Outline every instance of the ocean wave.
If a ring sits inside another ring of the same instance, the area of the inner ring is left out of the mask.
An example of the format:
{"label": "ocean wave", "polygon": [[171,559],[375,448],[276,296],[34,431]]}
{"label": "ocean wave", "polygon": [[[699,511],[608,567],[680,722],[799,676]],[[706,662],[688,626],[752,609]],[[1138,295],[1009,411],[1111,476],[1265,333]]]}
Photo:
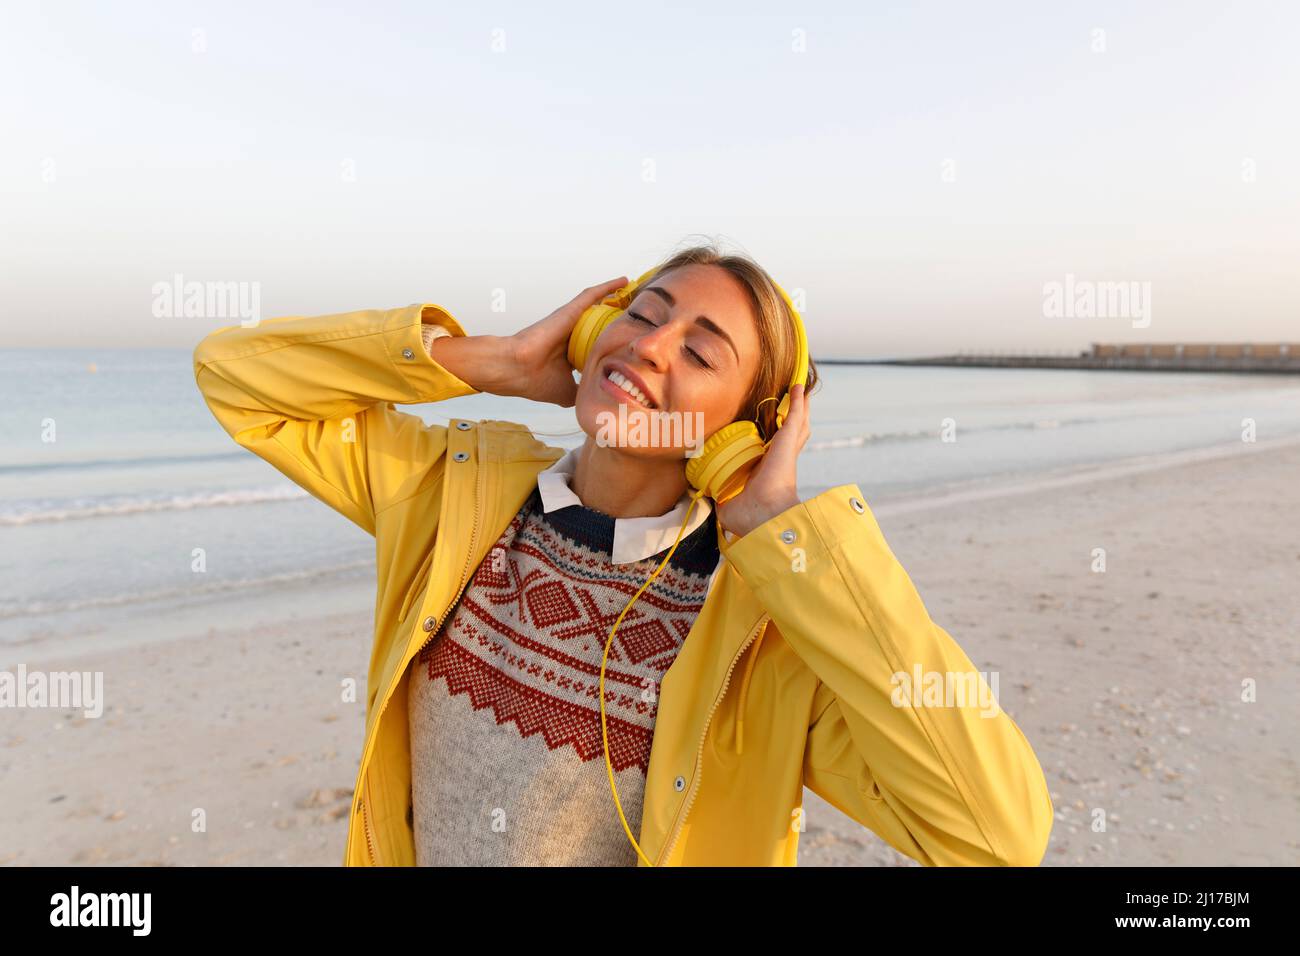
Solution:
{"label": "ocean wave", "polygon": [[226,581],[205,581],[189,586],[104,595],[69,601],[38,601],[23,603],[16,601],[0,601],[0,620],[73,612],[82,610],[161,602],[174,598],[188,599],[203,595],[215,595],[237,590],[276,587],[328,577],[373,567],[373,559],[292,571],[255,578],[244,578]]}
{"label": "ocean wave", "polygon": [[[804,448],[810,451],[823,451],[866,446],[879,443],[931,439],[941,435],[941,427],[930,428],[867,433],[820,440],[810,440]],[[1093,417],[1070,419],[1043,419],[974,426],[959,427],[964,434],[1013,430],[1035,430],[1058,429],[1065,426],[1091,424],[1101,420]]]}
{"label": "ocean wave", "polygon": [[88,470],[106,468],[134,468],[142,466],[158,466],[192,464],[242,460],[247,458],[247,452],[241,448],[232,451],[224,452],[182,455],[161,455],[113,458],[99,458],[78,460],[35,461],[0,465],[0,475],[20,475],[47,472]]}
{"label": "ocean wave", "polygon": [[108,496],[93,498],[31,500],[10,502],[0,507],[0,526],[21,526],[35,523],[64,521],[152,512],[187,510],[211,507],[233,506],[298,500],[308,496],[308,492],[298,486],[287,484],[271,487],[176,494]]}

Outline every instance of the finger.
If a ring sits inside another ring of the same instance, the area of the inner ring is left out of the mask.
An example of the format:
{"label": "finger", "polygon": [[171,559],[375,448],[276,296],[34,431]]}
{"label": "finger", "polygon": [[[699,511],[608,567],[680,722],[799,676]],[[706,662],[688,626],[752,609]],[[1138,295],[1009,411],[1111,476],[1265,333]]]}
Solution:
{"label": "finger", "polygon": [[566,303],[558,307],[549,315],[533,324],[529,329],[538,328],[544,329],[555,328],[570,330],[588,309],[628,283],[625,276],[585,289]]}
{"label": "finger", "polygon": [[790,426],[791,430],[801,431],[805,425],[807,418],[807,403],[803,391],[803,386],[797,384],[790,387],[790,410],[782,427]]}
{"label": "finger", "polygon": [[796,483],[798,448],[787,442],[778,447],[774,446],[762,459],[762,466],[764,470],[764,476],[772,487],[784,487]]}
{"label": "finger", "polygon": [[790,466],[801,447],[799,427],[799,421],[793,417],[797,414],[797,409],[793,406],[797,400],[792,400],[791,414],[773,436],[768,452],[764,457],[765,462],[769,457],[774,460],[774,464],[778,469]]}
{"label": "finger", "polygon": [[795,450],[796,454],[803,449],[810,435],[810,425],[808,403],[805,392],[805,387],[801,384],[797,384],[791,387],[791,405],[789,421],[793,422],[792,429],[797,435],[795,442]]}
{"label": "finger", "polygon": [[595,302],[628,284],[627,276],[621,276],[583,290],[573,301],[578,302]]}
{"label": "finger", "polygon": [[589,308],[615,292],[627,284],[627,277],[623,276],[585,289],[555,312],[569,321],[574,321]]}

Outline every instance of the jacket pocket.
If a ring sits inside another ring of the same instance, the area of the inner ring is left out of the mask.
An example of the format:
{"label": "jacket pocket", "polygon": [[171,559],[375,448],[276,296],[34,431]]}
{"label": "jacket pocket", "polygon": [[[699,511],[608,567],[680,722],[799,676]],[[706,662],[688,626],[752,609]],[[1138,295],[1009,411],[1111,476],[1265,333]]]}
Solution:
{"label": "jacket pocket", "polygon": [[427,589],[433,556],[433,548],[429,548],[425,556],[422,564],[414,579],[408,588],[402,605],[398,613],[398,623],[404,622],[417,600],[422,598]]}

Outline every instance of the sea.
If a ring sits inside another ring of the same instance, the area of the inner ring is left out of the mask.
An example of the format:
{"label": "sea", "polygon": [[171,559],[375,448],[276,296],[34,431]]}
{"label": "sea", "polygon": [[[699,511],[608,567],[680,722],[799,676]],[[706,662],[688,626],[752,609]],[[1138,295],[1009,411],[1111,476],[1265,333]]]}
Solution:
{"label": "sea", "polygon": [[[373,609],[375,578],[373,538],[230,439],[212,417],[195,385],[190,350],[0,350],[0,661],[215,632],[218,628]],[[1279,376],[1076,370],[823,365],[820,386],[810,395],[811,435],[798,461],[801,496],[856,482],[869,504],[923,499],[965,488],[992,487],[1112,462],[1300,437],[1300,378]],[[477,395],[402,409],[432,424],[458,417],[521,421],[549,444],[569,449],[583,442],[572,410],[490,395]]]}

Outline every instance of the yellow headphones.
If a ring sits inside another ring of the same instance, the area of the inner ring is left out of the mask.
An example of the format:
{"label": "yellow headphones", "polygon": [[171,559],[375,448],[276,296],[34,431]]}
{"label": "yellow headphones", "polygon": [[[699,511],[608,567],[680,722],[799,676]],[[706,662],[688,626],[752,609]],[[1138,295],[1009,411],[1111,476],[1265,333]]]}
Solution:
{"label": "yellow headphones", "polygon": [[[697,502],[706,496],[720,503],[740,493],[749,474],[758,463],[770,443],[762,441],[756,422],[744,420],[727,424],[708,439],[698,455],[688,461],[685,472],[692,500],[673,544],[657,568],[626,605],[612,627],[604,649],[599,686],[602,735],[607,774],[621,823],[638,856],[649,866],[654,866],[641,849],[631,831],[618,798],[610,756],[605,714],[605,669],[613,637],[625,614],[661,571],[675,551]],[[633,282],[584,311],[571,333],[568,345],[568,360],[577,370],[582,371],[598,337],[608,325],[622,316],[643,284],[657,273],[657,268],[646,272]],[[807,384],[808,346],[802,319],[785,290],[773,282],[794,318],[797,351],[795,369],[790,385]],[[790,392],[788,387],[777,406],[777,426],[781,426],[789,412]],[[775,396],[763,401],[776,401]]]}

